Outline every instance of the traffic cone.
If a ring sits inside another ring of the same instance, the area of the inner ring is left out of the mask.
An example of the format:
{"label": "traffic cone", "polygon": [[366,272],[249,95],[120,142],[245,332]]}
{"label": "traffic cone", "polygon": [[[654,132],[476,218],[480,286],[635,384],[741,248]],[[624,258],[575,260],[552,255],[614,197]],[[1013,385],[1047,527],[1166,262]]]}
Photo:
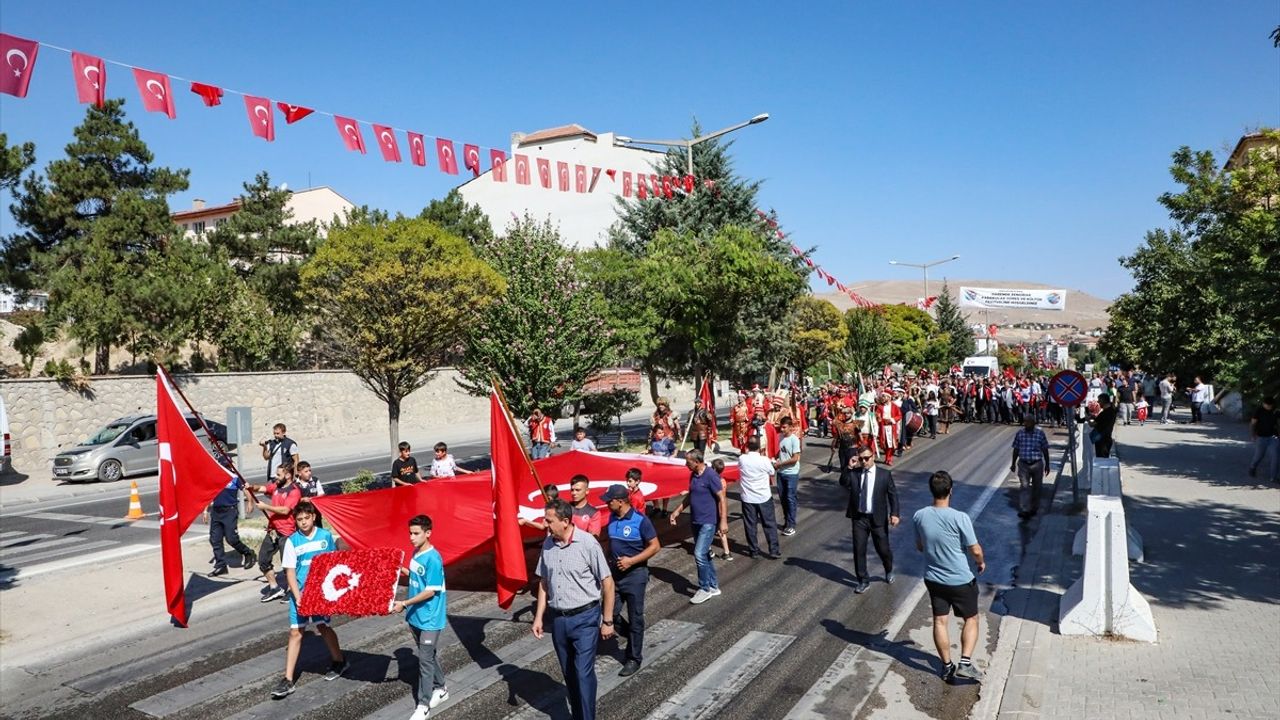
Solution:
{"label": "traffic cone", "polygon": [[132,481],[131,486],[130,505],[126,519],[133,520],[144,518],[144,514],[141,506],[138,486],[136,481]]}

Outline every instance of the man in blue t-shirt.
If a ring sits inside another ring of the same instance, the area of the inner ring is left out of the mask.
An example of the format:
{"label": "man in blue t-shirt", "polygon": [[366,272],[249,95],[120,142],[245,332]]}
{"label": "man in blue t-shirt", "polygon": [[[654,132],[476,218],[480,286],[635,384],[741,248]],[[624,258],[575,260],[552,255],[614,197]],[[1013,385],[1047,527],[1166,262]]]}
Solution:
{"label": "man in blue t-shirt", "polygon": [[[937,471],[931,476],[929,484],[933,502],[932,506],[918,510],[913,517],[917,549],[925,554],[927,561],[924,578],[931,602],[933,618],[933,636],[940,658],[944,664],[943,677],[949,681],[955,676],[980,681],[984,675],[971,661],[978,636],[978,598],[976,578],[969,566],[966,551],[972,554],[979,573],[985,571],[985,560],[969,516],[948,506],[954,481],[946,471]],[[961,657],[959,665],[950,661],[949,614],[952,609],[963,619],[961,642]]]}
{"label": "man in blue t-shirt", "polygon": [[329,616],[304,616],[298,614],[298,607],[312,561],[317,555],[337,549],[336,540],[329,530],[317,526],[318,512],[310,501],[302,501],[297,504],[292,513],[296,529],[284,542],[282,565],[289,590],[290,626],[284,677],[271,692],[273,698],[280,699],[292,693],[295,688],[294,672],[300,652],[304,628],[313,623],[332,656],[331,668],[325,676],[326,680],[335,680],[349,669],[337,637],[331,627]]}
{"label": "man in blue t-shirt", "polygon": [[690,524],[695,536],[694,557],[698,575],[699,589],[689,601],[694,604],[700,604],[713,597],[720,595],[716,571],[711,561],[710,548],[715,537],[724,536],[728,531],[725,487],[719,475],[706,463],[702,452],[695,449],[685,453],[685,463],[691,474],[689,490],[670,516],[670,525],[676,525],[679,514],[687,505],[690,509]]}
{"label": "man in blue t-shirt", "polygon": [[[256,562],[256,558],[252,550],[242,542],[238,533],[238,528],[240,492],[245,486],[244,480],[231,470],[227,468],[227,483],[213,500],[204,514],[210,529],[210,540],[213,550],[213,568],[207,576],[215,577],[229,573],[225,550],[224,538],[240,556],[240,564],[246,569],[252,568]],[[224,468],[229,467],[230,460],[224,457],[219,460]]]}
{"label": "man in blue t-shirt", "polygon": [[428,515],[418,515],[409,520],[409,533],[414,552],[407,572],[402,569],[402,574],[408,574],[408,587],[406,600],[394,602],[393,612],[403,612],[415,638],[419,665],[418,705],[410,720],[425,720],[433,709],[449,698],[445,678],[438,661],[438,640],[447,623],[445,578],[442,556],[431,544],[432,520]]}
{"label": "man in blue t-shirt", "polygon": [[[620,678],[636,674],[641,665],[645,624],[644,613],[644,599],[649,574],[647,561],[661,549],[656,531],[651,521],[643,514],[632,509],[629,490],[619,483],[608,487],[602,497],[606,501],[610,514],[606,532],[609,542],[607,557],[613,578],[616,597],[613,607],[615,631],[628,639],[624,664],[619,673]],[[622,604],[627,606],[627,618],[624,624],[621,618]]]}

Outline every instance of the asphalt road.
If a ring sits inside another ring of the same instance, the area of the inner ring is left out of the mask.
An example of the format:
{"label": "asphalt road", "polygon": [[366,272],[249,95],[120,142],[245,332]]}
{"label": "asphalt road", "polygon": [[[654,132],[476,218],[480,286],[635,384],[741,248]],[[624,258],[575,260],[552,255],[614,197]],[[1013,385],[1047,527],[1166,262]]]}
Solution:
{"label": "asphalt road", "polygon": [[[723,595],[697,607],[688,603],[696,579],[687,524],[658,526],[664,550],[653,560],[647,600],[649,647],[643,672],[621,683],[616,677],[617,662],[604,660],[599,715],[603,718],[688,717],[751,718],[881,716],[966,717],[979,695],[975,683],[948,685],[938,678],[935,652],[922,629],[929,621],[921,595],[922,564],[910,530],[910,514],[929,503],[927,477],[934,469],[947,469],[957,481],[952,505],[970,512],[989,559],[981,580],[983,615],[979,663],[989,656],[1002,609],[997,591],[1007,585],[1031,529],[1012,512],[1015,482],[1006,476],[1011,428],[955,425],[949,437],[923,441],[893,468],[905,523],[891,533],[898,582],[886,585],[873,550],[868,561],[875,581],[867,594],[854,595],[849,522],[844,518],[845,494],[832,475],[820,471],[829,454],[824,440],[810,439],[805,454],[797,535],[782,539],[783,559],[717,561]],[[308,671],[295,694],[280,703],[266,697],[283,661],[283,606],[254,604],[229,618],[209,618],[180,636],[168,632],[121,647],[108,660],[100,655],[28,670],[30,690],[6,704],[5,713],[32,717],[148,718],[166,707],[182,718],[270,717],[276,720],[408,716],[416,670],[406,631],[398,618],[368,618],[342,623],[337,629],[355,666],[348,677],[330,684]],[[467,696],[433,718],[567,717],[567,709],[555,700],[563,685],[549,639],[531,643],[527,595],[517,599],[515,621],[495,607],[491,593],[475,590],[493,582],[484,558],[470,566],[449,568],[451,630],[440,655],[454,695]],[[735,554],[745,551],[736,492],[730,492],[731,540]],[[308,637],[302,667],[313,672],[324,665],[319,641]],[[615,641],[602,642],[601,653],[618,655]],[[467,693],[467,678],[476,678],[476,693]]]}

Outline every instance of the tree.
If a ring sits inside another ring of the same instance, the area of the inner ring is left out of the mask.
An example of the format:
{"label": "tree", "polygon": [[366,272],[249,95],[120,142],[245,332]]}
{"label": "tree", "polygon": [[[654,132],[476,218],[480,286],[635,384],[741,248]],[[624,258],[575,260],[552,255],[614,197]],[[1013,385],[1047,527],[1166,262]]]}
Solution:
{"label": "tree", "polygon": [[793,315],[790,323],[792,352],[790,360],[794,368],[803,373],[815,365],[834,356],[844,347],[848,332],[840,312],[831,302],[807,295],[798,299],[792,309]]}
{"label": "tree", "polygon": [[420,214],[420,218],[428,220],[450,233],[464,239],[474,248],[492,241],[494,235],[490,221],[482,209],[477,204],[467,204],[457,189],[453,189],[442,199],[433,199]]}
{"label": "tree", "polygon": [[947,348],[944,362],[948,365],[959,365],[965,358],[975,354],[975,345],[967,316],[963,314],[955,300],[951,296],[946,280],[935,302],[935,314],[938,330],[947,335]]}
{"label": "tree", "polygon": [[69,336],[95,351],[95,373],[108,372],[110,348],[124,341],[135,326],[135,316],[150,293],[141,289],[149,265],[170,252],[183,252],[182,241],[170,220],[166,196],[187,189],[187,171],[153,166],[154,158],[132,124],[124,119],[123,100],[108,100],[102,108],[90,107],[66,150],[66,158],[50,162],[43,177],[32,173],[15,194],[14,217],[24,232],[8,239],[5,265],[29,287],[37,283],[49,292],[49,313],[54,320],[66,324]]}
{"label": "tree", "polygon": [[465,350],[459,368],[463,377],[459,384],[470,393],[486,396],[494,379],[501,383],[513,413],[523,416],[540,407],[556,418],[564,405],[575,405],[583,396],[583,386],[599,370],[617,361],[618,342],[605,324],[602,297],[584,284],[574,253],[560,244],[558,231],[548,222],[539,223],[526,216],[510,225],[506,234],[479,245],[476,253],[505,279],[506,291],[501,301],[487,306],[464,328]]}
{"label": "tree", "polygon": [[882,307],[882,315],[888,323],[890,332],[889,355],[892,362],[900,363],[914,371],[939,358],[936,345],[933,345],[937,336],[937,326],[931,317],[924,311],[916,307],[903,305],[887,305]]}
{"label": "tree", "polygon": [[845,312],[844,318],[847,334],[843,356],[844,363],[847,369],[856,375],[867,374],[878,370],[891,361],[890,344],[892,340],[892,332],[884,311],[884,305],[872,308],[855,307]]}
{"label": "tree", "polygon": [[33,143],[27,142],[17,145],[9,145],[7,133],[0,133],[0,191],[13,192],[17,187],[23,173],[35,163],[35,147]]}
{"label": "tree", "polygon": [[343,225],[332,229],[311,260],[302,267],[301,278],[305,297],[312,298],[312,310],[329,356],[351,369],[375,395],[388,405],[390,448],[398,446],[401,401],[428,381],[434,370],[456,355],[469,329],[502,293],[504,281],[491,267],[479,260],[465,242],[425,220],[400,218],[395,220]]}

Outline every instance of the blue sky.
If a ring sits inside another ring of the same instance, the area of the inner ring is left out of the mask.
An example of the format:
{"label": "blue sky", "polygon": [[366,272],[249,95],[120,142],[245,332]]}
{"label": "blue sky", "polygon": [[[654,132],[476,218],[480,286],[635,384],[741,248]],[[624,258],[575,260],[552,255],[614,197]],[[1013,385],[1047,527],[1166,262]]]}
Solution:
{"label": "blue sky", "polygon": [[[797,245],[816,247],[815,259],[843,282],[918,277],[918,271],[890,267],[888,259],[920,262],[959,253],[947,276],[1038,281],[1113,297],[1132,284],[1116,260],[1139,244],[1146,230],[1168,223],[1155,198],[1173,187],[1167,172],[1170,153],[1183,144],[1224,154],[1245,130],[1280,124],[1280,55],[1267,36],[1280,20],[1276,0],[1227,2],[647,3],[208,3],[195,10],[185,2],[6,2],[0,14],[1,31],[225,87],[487,146],[508,147],[510,134],[568,123],[639,137],[681,137],[694,117],[714,129],[766,111],[772,119],[736,134],[735,157],[740,174],[765,179],[760,205],[775,208]],[[161,164],[192,169],[192,189],[171,202],[187,208],[192,197],[226,202],[259,170],[293,187],[328,184],[356,202],[412,214],[458,181],[435,170],[382,163],[366,129],[369,156],[344,151],[329,118],[316,115],[288,128],[277,115],[277,141],[269,144],[248,135],[242,100],[230,95],[219,108],[205,109],[185,87],[177,88],[178,120],[142,112],[129,72],[109,66],[109,96],[128,98],[126,108]],[[85,111],[75,101],[68,55],[44,48],[27,99],[0,96],[0,127],[13,141],[36,141],[40,166],[59,156]],[[13,231],[6,211],[1,232]]]}

